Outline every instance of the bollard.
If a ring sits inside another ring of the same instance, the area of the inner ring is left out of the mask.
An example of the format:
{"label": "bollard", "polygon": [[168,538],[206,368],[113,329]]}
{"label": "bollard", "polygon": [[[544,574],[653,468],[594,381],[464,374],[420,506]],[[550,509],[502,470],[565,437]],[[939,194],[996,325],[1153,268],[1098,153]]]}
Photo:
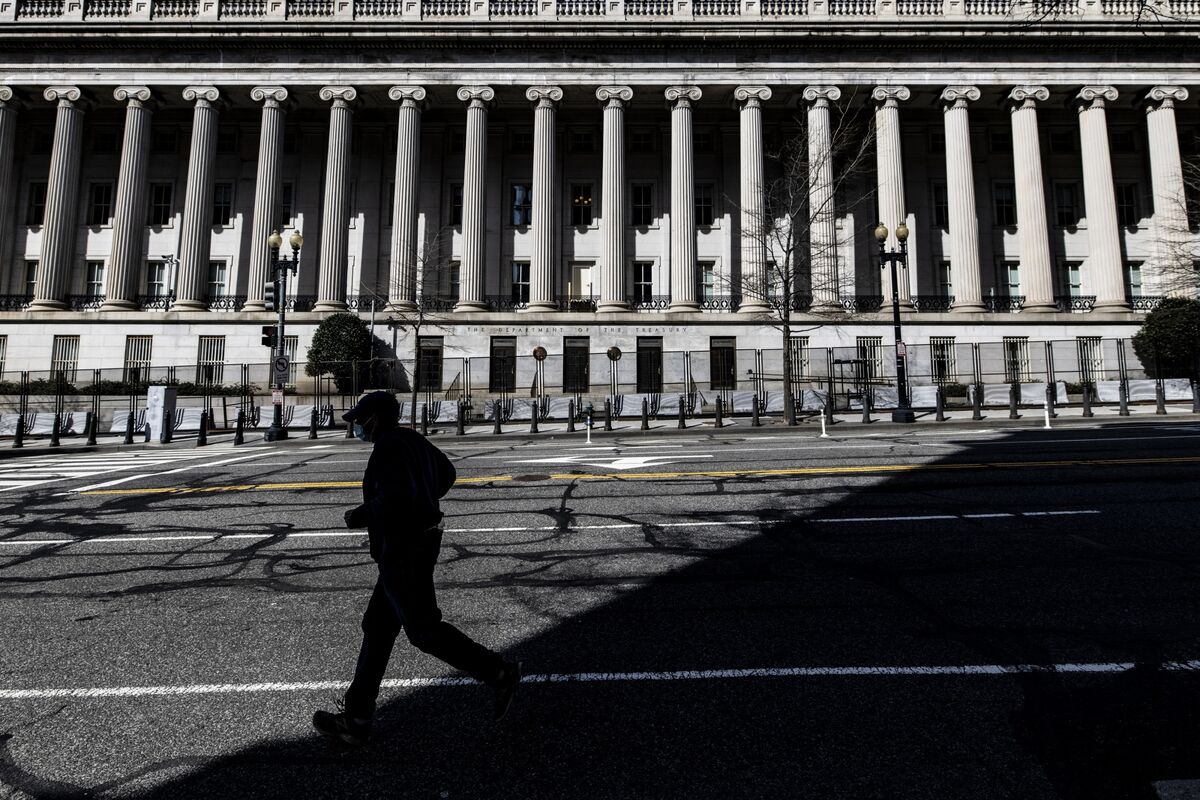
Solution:
{"label": "bollard", "polygon": [[576,432],[575,423],[576,412],[575,407],[575,403],[574,399],[570,399],[568,405],[568,409],[567,432]]}
{"label": "bollard", "polygon": [[643,397],[641,407],[641,423],[640,430],[645,431],[650,430],[648,411],[649,408],[647,399]]}
{"label": "bollard", "polygon": [[603,429],[606,431],[613,431],[612,422],[612,404],[610,399],[606,398],[604,405],[604,425]]}
{"label": "bollard", "polygon": [[1155,388],[1156,415],[1164,415],[1167,413],[1165,405],[1165,395],[1163,385],[1161,380],[1157,380]]}
{"label": "bollard", "polygon": [[1192,413],[1196,414],[1200,412],[1200,380],[1194,379],[1191,380],[1192,402]]}
{"label": "bollard", "polygon": [[144,424],[143,429],[144,439],[144,443],[149,443],[151,440],[151,428],[148,422]]}
{"label": "bollard", "polygon": [[23,448],[25,428],[24,414],[18,413],[16,427],[12,448]]}
{"label": "bollard", "polygon": [[944,402],[943,387],[938,386],[936,391],[935,402],[935,421],[940,422],[944,422],[946,418],[944,411]]}
{"label": "bollard", "polygon": [[60,444],[60,428],[61,422],[60,415],[56,413],[53,420],[51,435],[49,446],[54,447],[58,447]]}
{"label": "bollard", "polygon": [[834,412],[834,398],[832,392],[828,397],[826,402],[824,405],[824,413],[826,421],[831,425],[835,423]]}
{"label": "bollard", "polygon": [[974,385],[974,390],[972,394],[972,421],[979,421],[983,419],[982,410],[983,383],[978,383]]}
{"label": "bollard", "polygon": [[[820,416],[821,422],[821,433],[819,438],[828,438],[828,434],[826,430],[826,416],[823,410]],[[827,401],[826,406],[830,405]]]}
{"label": "bollard", "polygon": [[318,439],[318,412],[316,407],[314,405],[310,417],[308,439],[313,440]]}
{"label": "bollard", "polygon": [[1091,407],[1091,394],[1089,385],[1085,382],[1082,386],[1082,394],[1081,398],[1082,410],[1082,416],[1085,418],[1092,418],[1094,414]]}
{"label": "bollard", "polygon": [[1055,409],[1055,385],[1048,382],[1046,388],[1046,398],[1045,403],[1048,415],[1055,418],[1058,416]]}
{"label": "bollard", "polygon": [[533,434],[539,433],[538,421],[539,413],[539,403],[535,400],[532,405],[531,414],[530,433]]}
{"label": "bollard", "polygon": [[1123,379],[1119,384],[1119,416],[1129,416],[1130,414],[1128,406],[1128,395],[1126,383]]}
{"label": "bollard", "polygon": [[869,391],[863,393],[861,402],[862,406],[862,424],[871,424],[872,420],[870,415],[871,409],[871,394]]}
{"label": "bollard", "polygon": [[1009,419],[1019,419],[1020,415],[1018,412],[1018,400],[1019,384],[1015,382],[1010,384],[1009,401]]}
{"label": "bollard", "polygon": [[132,411],[128,413],[124,436],[123,444],[128,445],[133,444],[134,426],[134,422],[135,412]]}
{"label": "bollard", "polygon": [[465,435],[465,420],[466,404],[460,399],[457,403],[456,426],[455,436],[461,436]]}
{"label": "bollard", "polygon": [[678,420],[677,429],[686,429],[684,402],[684,395],[679,395]]}
{"label": "bollard", "polygon": [[715,417],[714,424],[717,429],[723,427],[723,401],[722,397],[718,396],[715,403]]}
{"label": "bollard", "polygon": [[99,422],[98,415],[92,412],[88,412],[86,425],[87,429],[87,437],[86,444],[94,447],[97,443],[97,430]]}
{"label": "bollard", "polygon": [[355,438],[354,433],[353,426],[353,422],[346,422],[346,431],[345,438],[350,439]]}
{"label": "bollard", "polygon": [[501,411],[500,402],[493,402],[493,420],[494,418],[493,434],[501,434],[502,432],[500,415]]}
{"label": "bollard", "polygon": [[244,410],[239,408],[237,413],[235,425],[235,432],[233,442],[234,445],[240,445],[244,443],[244,425],[245,415]]}
{"label": "bollard", "polygon": [[784,410],[785,424],[789,426],[794,426],[797,424],[796,405],[795,397],[789,394],[785,394],[784,400],[785,406]]}
{"label": "bollard", "polygon": [[752,427],[759,427],[761,424],[759,414],[759,404],[758,395],[752,396],[751,423]]}
{"label": "bollard", "polygon": [[215,408],[210,407],[207,412],[208,420],[208,430],[215,431],[217,427],[215,417]]}
{"label": "bollard", "polygon": [[208,414],[203,412],[200,417],[198,435],[196,445],[197,447],[206,446],[207,442]]}

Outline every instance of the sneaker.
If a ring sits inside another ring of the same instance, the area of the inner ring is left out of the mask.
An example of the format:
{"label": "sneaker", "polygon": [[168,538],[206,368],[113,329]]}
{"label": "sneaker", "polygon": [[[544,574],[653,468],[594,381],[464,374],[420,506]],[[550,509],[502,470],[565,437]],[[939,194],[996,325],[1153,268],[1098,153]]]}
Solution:
{"label": "sneaker", "polygon": [[497,721],[501,720],[507,712],[514,698],[521,679],[521,661],[507,661],[502,668],[500,677],[493,687],[495,693],[494,718]]}
{"label": "sneaker", "polygon": [[367,744],[371,733],[371,719],[364,720],[353,717],[344,710],[344,706],[341,701],[337,701],[337,713],[319,710],[314,713],[312,723],[315,730],[319,733],[331,739],[337,740],[349,745],[358,747]]}

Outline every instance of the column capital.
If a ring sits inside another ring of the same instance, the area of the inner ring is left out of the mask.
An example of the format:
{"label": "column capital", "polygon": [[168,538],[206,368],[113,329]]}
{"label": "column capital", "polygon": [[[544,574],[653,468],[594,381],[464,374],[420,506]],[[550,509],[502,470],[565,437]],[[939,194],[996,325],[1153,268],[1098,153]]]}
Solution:
{"label": "column capital", "polygon": [[808,86],[803,90],[802,95],[803,100],[809,103],[814,103],[818,101],[835,102],[841,98],[841,91],[839,87],[835,86]]}
{"label": "column capital", "polygon": [[560,102],[563,96],[563,92],[561,88],[557,86],[540,85],[528,87],[526,91],[526,99],[536,104],[544,100],[552,103],[556,103]]}
{"label": "column capital", "polygon": [[1114,86],[1100,85],[1089,85],[1081,88],[1073,100],[1083,106],[1092,107],[1096,106],[1103,107],[1104,102],[1115,102],[1118,97],[1118,91]]}
{"label": "column capital", "polygon": [[492,103],[495,98],[495,93],[492,87],[481,85],[460,86],[455,94],[460,101],[470,103],[476,101],[486,104]]}
{"label": "column capital", "polygon": [[981,97],[981,92],[979,88],[975,86],[963,85],[952,85],[944,88],[940,96],[941,100],[946,103],[952,105],[960,105],[964,106],[969,102],[973,102],[978,101]]}
{"label": "column capital", "polygon": [[319,92],[320,99],[327,102],[332,101],[336,104],[339,101],[346,105],[357,99],[357,91],[354,87],[341,85],[323,86]]}
{"label": "column capital", "polygon": [[1040,102],[1046,102],[1049,98],[1049,91],[1046,86],[1034,85],[1022,85],[1013,87],[1008,96],[1008,100],[1018,105],[1023,105],[1027,103]]}
{"label": "column capital", "polygon": [[773,92],[769,87],[763,86],[739,86],[734,90],[733,95],[734,100],[739,104],[756,103],[765,102],[771,99]]}
{"label": "column capital", "polygon": [[115,88],[113,94],[115,100],[123,102],[127,101],[132,102],[147,103],[152,98],[152,93],[148,86],[132,85],[122,85]]}
{"label": "column capital", "polygon": [[0,103],[7,103],[12,101],[13,97],[13,92],[10,86],[4,85],[0,85]]}
{"label": "column capital", "polygon": [[1189,92],[1185,87],[1169,85],[1153,86],[1147,93],[1144,99],[1146,103],[1168,107],[1172,107],[1175,102],[1184,102],[1189,98]]}
{"label": "column capital", "polygon": [[669,86],[664,93],[666,100],[673,105],[677,105],[681,103],[698,102],[702,96],[702,90],[697,86],[681,86]]}
{"label": "column capital", "polygon": [[219,90],[213,86],[189,86],[184,89],[182,94],[185,100],[189,102],[197,102],[204,101],[211,104],[215,103],[219,100],[220,96]]}
{"label": "column capital", "polygon": [[61,100],[66,100],[72,103],[78,103],[82,98],[82,92],[78,87],[74,86],[50,86],[45,89],[43,93],[44,99],[51,102],[57,102]]}
{"label": "column capital", "polygon": [[910,100],[911,96],[911,92],[907,86],[899,86],[887,85],[885,86],[877,86],[872,92],[872,97],[876,102],[885,103],[891,102],[894,103]]}
{"label": "column capital", "polygon": [[425,88],[421,86],[403,85],[397,85],[391,87],[388,91],[388,96],[391,100],[403,103],[408,101],[418,106],[422,106],[426,100],[427,92]]}
{"label": "column capital", "polygon": [[628,103],[632,100],[633,94],[632,88],[628,86],[609,85],[598,87],[595,93],[597,100],[603,103],[607,103],[614,100],[624,103]]}
{"label": "column capital", "polygon": [[259,103],[272,102],[278,104],[282,104],[287,100],[289,93],[286,87],[278,86],[257,86],[252,88],[250,95],[252,100]]}

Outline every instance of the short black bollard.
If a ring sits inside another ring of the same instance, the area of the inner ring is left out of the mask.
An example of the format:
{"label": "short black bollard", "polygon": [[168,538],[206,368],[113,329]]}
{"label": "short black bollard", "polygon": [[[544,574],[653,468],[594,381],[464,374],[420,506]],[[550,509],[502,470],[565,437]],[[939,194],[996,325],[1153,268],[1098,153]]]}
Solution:
{"label": "short black bollard", "polygon": [[973,385],[974,390],[972,394],[972,421],[979,421],[983,419],[982,411],[983,385],[981,382]]}
{"label": "short black bollard", "polygon": [[[831,425],[835,423],[834,410],[834,398],[832,394],[829,394],[824,405],[823,412],[825,414],[827,423]],[[793,419],[790,424],[795,424],[794,411],[793,409]]]}
{"label": "short black bollard", "polygon": [[353,422],[346,422],[346,431],[345,438],[350,439],[355,438]]}
{"label": "short black bollard", "polygon": [[1191,381],[1192,403],[1192,413],[1196,414],[1200,413],[1200,380],[1193,379]]}
{"label": "short black bollard", "polygon": [[679,395],[678,418],[677,429],[686,429],[684,401],[684,395]]}
{"label": "short black bollard", "polygon": [[97,443],[97,430],[99,423],[98,415],[92,412],[88,412],[86,425],[87,429],[87,435],[86,444],[89,446],[95,446]]}
{"label": "short black bollard", "polygon": [[784,410],[785,424],[789,426],[794,426],[797,424],[796,403],[796,399],[792,396],[785,395],[785,406]]}
{"label": "short black bollard", "polygon": [[1121,380],[1119,384],[1119,416],[1129,416],[1130,414],[1128,406],[1128,393],[1126,381]]}
{"label": "short black bollard", "polygon": [[311,412],[308,436],[308,439],[313,440],[318,439],[318,412],[316,407],[314,406]]}
{"label": "short black bollard", "polygon": [[715,404],[715,417],[714,424],[717,429],[723,427],[723,397],[717,396]]}
{"label": "short black bollard", "polygon": [[606,398],[604,404],[604,423],[603,430],[608,431],[613,431],[612,422],[612,406],[611,399]]}
{"label": "short black bollard", "polygon": [[199,447],[208,445],[207,444],[208,414],[206,412],[201,414],[197,439],[196,446]]}
{"label": "short black bollard", "polygon": [[1052,383],[1047,383],[1046,390],[1046,397],[1045,404],[1051,418],[1055,418],[1058,416],[1055,409],[1056,396],[1055,385]]}
{"label": "short black bollard", "polygon": [[1091,407],[1091,391],[1088,384],[1084,383],[1082,386],[1081,402],[1082,406],[1082,416],[1085,418],[1090,418],[1095,417]]}
{"label": "short black bollard", "polygon": [[16,428],[12,448],[22,448],[24,443],[25,426],[24,415],[19,413],[17,416]]}
{"label": "short black bollard", "polygon": [[575,426],[576,412],[574,399],[570,399],[568,405],[567,432],[575,432],[576,430]]}
{"label": "short black bollard", "polygon": [[429,432],[428,405],[424,403],[421,408],[421,432],[423,436],[428,436]]}
{"label": "short black bollard", "polygon": [[531,419],[529,433],[534,434],[539,433],[539,402],[535,399],[531,405]]}
{"label": "short black bollard", "polygon": [[936,390],[935,403],[935,421],[940,422],[944,422],[946,418],[944,411],[944,398],[943,387],[938,386]]}
{"label": "short black bollard", "polygon": [[759,400],[757,394],[752,397],[751,422],[752,427],[759,427],[761,424],[759,414]]}
{"label": "short black bollard", "polygon": [[640,430],[645,431],[650,430],[649,421],[649,410],[648,399],[644,398],[643,397],[641,405],[641,423]]}
{"label": "short black bollard", "polygon": [[872,424],[871,413],[871,395],[870,390],[862,394],[861,404],[862,406],[862,424]]}
{"label": "short black bollard", "polygon": [[58,447],[60,444],[60,433],[61,419],[57,412],[54,416],[52,425],[51,438],[49,444],[52,447]]}
{"label": "short black bollard", "polygon": [[465,419],[467,406],[461,399],[457,403],[456,426],[456,436],[461,436],[465,435]]}
{"label": "short black bollard", "polygon": [[1164,415],[1167,413],[1165,405],[1165,395],[1163,385],[1161,381],[1156,381],[1155,389],[1156,415]]}
{"label": "short black bollard", "polygon": [[233,442],[234,445],[240,445],[244,443],[244,433],[245,413],[243,409],[238,409],[235,424],[235,430]]}
{"label": "short black bollard", "polygon": [[501,422],[501,407],[499,402],[493,402],[493,416],[494,422],[493,433],[498,434],[502,433]]}
{"label": "short black bollard", "polygon": [[1009,419],[1019,419],[1020,415],[1018,411],[1018,406],[1019,384],[1015,382],[1010,384],[1009,401]]}

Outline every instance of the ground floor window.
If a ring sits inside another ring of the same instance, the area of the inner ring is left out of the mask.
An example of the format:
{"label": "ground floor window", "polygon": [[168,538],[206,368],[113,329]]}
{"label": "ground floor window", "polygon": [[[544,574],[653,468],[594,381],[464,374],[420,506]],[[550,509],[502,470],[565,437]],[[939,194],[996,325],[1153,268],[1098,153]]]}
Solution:
{"label": "ground floor window", "polygon": [[663,377],[663,346],[662,337],[638,337],[637,342],[636,364],[637,372],[637,393],[658,393],[662,391]]}
{"label": "ground floor window", "polygon": [[809,336],[793,336],[789,341],[791,364],[791,374],[793,379],[807,379],[810,374]]}
{"label": "ground floor window", "polygon": [[881,336],[859,336],[856,340],[857,357],[861,365],[861,378],[868,382],[873,381],[883,374],[883,348]]}
{"label": "ground floor window", "polygon": [[79,335],[72,335],[62,336],[54,336],[50,369],[54,379],[61,373],[65,381],[72,383],[76,380],[76,376],[78,364],[80,339]]}
{"label": "ground floor window", "polygon": [[127,335],[126,340],[123,377],[125,382],[131,384],[143,383],[148,380],[152,356],[152,343],[153,337],[148,335]]}
{"label": "ground floor window", "polygon": [[932,379],[938,386],[957,382],[957,370],[955,350],[955,337],[949,336],[930,337]]}
{"label": "ground floor window", "polygon": [[590,342],[588,337],[564,337],[563,383],[563,391],[567,393],[580,393],[589,391],[590,379],[590,361],[589,354]]}
{"label": "ground floor window", "polygon": [[1089,336],[1081,336],[1076,339],[1077,343],[1079,374],[1080,382],[1094,384],[1094,381],[1103,377],[1104,372],[1103,353],[1101,337]]}
{"label": "ground floor window", "polygon": [[515,391],[516,385],[516,337],[492,337],[490,346],[489,391],[493,393],[511,393]]}
{"label": "ground floor window", "polygon": [[198,343],[197,372],[196,383],[209,385],[223,383],[223,371],[225,360],[225,336],[200,336]]}
{"label": "ground floor window", "polygon": [[1006,378],[1007,382],[1027,382],[1031,380],[1028,337],[1003,337],[1003,343]]}
{"label": "ground floor window", "polygon": [[416,390],[422,392],[436,392],[441,390],[442,382],[443,354],[444,346],[443,337],[427,337],[418,338],[416,373]]}
{"label": "ground floor window", "polygon": [[736,388],[736,337],[710,337],[710,388],[715,391],[724,390],[731,390]]}

